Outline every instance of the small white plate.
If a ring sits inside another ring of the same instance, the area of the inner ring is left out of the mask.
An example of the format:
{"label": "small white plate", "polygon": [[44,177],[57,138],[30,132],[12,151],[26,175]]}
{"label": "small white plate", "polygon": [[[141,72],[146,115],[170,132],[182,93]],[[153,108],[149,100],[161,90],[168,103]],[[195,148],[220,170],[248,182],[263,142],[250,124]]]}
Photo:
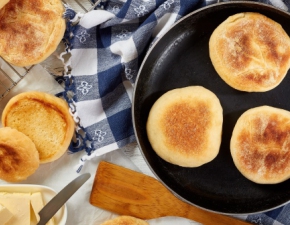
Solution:
{"label": "small white plate", "polygon": [[[21,184],[13,184],[9,185],[0,185],[0,192],[6,192],[11,193],[15,192],[20,193],[24,193],[41,192],[43,198],[44,204],[47,204],[56,194],[56,192],[52,189],[46,186],[41,185]],[[54,218],[55,224],[60,225],[65,225],[67,218],[67,209],[66,205],[63,205],[54,216]]]}

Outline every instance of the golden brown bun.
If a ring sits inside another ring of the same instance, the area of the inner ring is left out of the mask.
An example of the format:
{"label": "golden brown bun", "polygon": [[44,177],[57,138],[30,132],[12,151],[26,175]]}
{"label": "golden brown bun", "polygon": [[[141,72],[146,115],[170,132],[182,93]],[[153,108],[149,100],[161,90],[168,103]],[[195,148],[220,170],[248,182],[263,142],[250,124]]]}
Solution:
{"label": "golden brown bun", "polygon": [[70,115],[67,103],[63,100],[53,95],[36,91],[32,91],[28,92],[25,92],[18,95],[9,100],[2,113],[2,122],[3,126],[11,127],[16,129],[30,137],[35,144],[38,151],[39,151],[40,163],[44,163],[53,161],[61,157],[68,148],[72,138],[74,130],[74,121]]}
{"label": "golden brown bun", "polygon": [[279,24],[263,15],[257,13],[247,12],[233,15],[228,18],[215,29],[210,38],[209,44],[210,58],[215,69],[222,79],[230,86],[238,90],[250,92],[262,92],[270,90],[278,86],[285,76],[290,66],[290,38]]}
{"label": "golden brown bun", "polygon": [[35,172],[39,166],[39,155],[34,143],[33,143],[31,139],[24,134],[14,129],[7,127],[2,127],[0,130],[0,179],[4,180],[8,182],[15,182],[24,180]]}
{"label": "golden brown bun", "polygon": [[0,9],[4,7],[9,1],[10,0],[0,0]]}
{"label": "golden brown bun", "polygon": [[143,220],[130,216],[118,216],[118,217],[111,219],[101,224],[102,225],[150,225],[144,220]]}
{"label": "golden brown bun", "polygon": [[64,6],[60,0],[10,0],[0,11],[0,55],[8,62],[17,66],[27,66],[39,63],[46,59],[50,54],[54,52],[63,37],[65,29],[65,21],[62,17],[64,10]]}
{"label": "golden brown bun", "polygon": [[146,128],[149,141],[152,147],[158,155],[166,161],[170,163],[185,167],[198,167],[214,159],[218,154],[221,141],[222,125],[223,121],[222,108],[218,99],[214,93],[200,86],[191,86],[183,88],[175,89],[167,92],[156,101],[150,111]]}
{"label": "golden brown bun", "polygon": [[245,177],[254,182],[264,184],[271,184],[278,183],[290,178],[290,112],[285,110],[267,106],[262,106],[250,109],[242,114],[238,120],[234,128],[230,144],[231,153],[234,162],[237,168]]}

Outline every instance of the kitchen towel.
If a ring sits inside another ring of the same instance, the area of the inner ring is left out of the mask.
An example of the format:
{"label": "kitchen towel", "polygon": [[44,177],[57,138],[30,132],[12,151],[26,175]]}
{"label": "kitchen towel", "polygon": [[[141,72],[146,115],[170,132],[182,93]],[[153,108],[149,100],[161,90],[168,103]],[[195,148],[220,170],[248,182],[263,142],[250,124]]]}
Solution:
{"label": "kitchen towel", "polygon": [[85,153],[76,169],[80,170],[85,162],[92,158],[122,147],[131,142],[135,141],[131,116],[131,108],[133,87],[140,64],[150,45],[172,25],[182,17],[197,8],[202,2],[198,0],[131,0],[125,1],[109,0],[100,2],[96,10],[92,10],[84,14],[76,12],[67,6],[65,15],[68,21],[65,36],[67,52],[70,56],[66,64],[66,72],[64,84],[65,91],[63,95],[69,104],[73,115],[78,124],[75,138],[68,149],[72,153],[84,150]]}

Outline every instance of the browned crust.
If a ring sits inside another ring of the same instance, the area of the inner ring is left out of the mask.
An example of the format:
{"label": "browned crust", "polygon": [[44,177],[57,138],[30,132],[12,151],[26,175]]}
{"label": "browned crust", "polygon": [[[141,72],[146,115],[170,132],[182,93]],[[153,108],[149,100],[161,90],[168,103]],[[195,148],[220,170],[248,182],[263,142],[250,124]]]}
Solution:
{"label": "browned crust", "polygon": [[56,50],[57,47],[63,37],[65,29],[65,21],[62,17],[64,10],[61,0],[50,0],[46,1],[40,0],[36,0],[32,1],[28,0],[10,0],[0,11],[0,55],[7,61],[17,66],[28,66],[34,64],[40,63]]}
{"label": "browned crust", "polygon": [[31,138],[34,142],[39,152],[41,164],[53,161],[61,157],[68,148],[74,132],[74,122],[72,117],[69,112],[69,108],[66,102],[59,98],[47,93],[35,91],[28,92],[25,92],[18,95],[9,100],[2,113],[2,125],[12,127],[22,132]]}
{"label": "browned crust", "polygon": [[33,143],[31,139],[22,133],[14,129],[7,127],[3,127],[5,128],[0,128],[0,179],[10,182],[15,182],[24,180],[35,172],[39,166],[39,155],[34,143]]}
{"label": "browned crust", "polygon": [[235,163],[238,169],[249,179],[257,183],[278,183],[290,178],[290,112],[284,110],[266,106],[262,107],[259,107],[246,111],[240,118],[235,126],[231,143],[231,152]]}
{"label": "browned crust", "polygon": [[280,25],[266,16],[256,13],[245,12],[233,15],[226,20],[216,28],[211,37],[209,42],[210,56],[212,62],[217,72],[225,82],[234,88],[243,91],[254,92],[261,92],[270,90],[278,86],[285,76],[290,66],[290,38]]}
{"label": "browned crust", "polygon": [[165,144],[168,148],[173,149],[178,152],[186,155],[189,157],[193,157],[202,153],[203,150],[208,148],[208,144],[207,137],[208,129],[211,129],[212,125],[210,124],[213,119],[214,121],[214,115],[210,112],[209,108],[210,106],[203,101],[199,100],[191,103],[185,100],[185,101],[176,102],[167,108],[162,117],[160,122],[161,126],[160,132],[163,132],[165,139]]}
{"label": "browned crust", "polygon": [[160,97],[153,105],[150,111],[146,126],[147,136],[152,147],[157,154],[166,161],[170,163],[185,167],[198,167],[213,160],[218,154],[221,141],[222,123],[223,123],[222,108],[216,95],[210,91],[200,86],[189,86],[187,87],[174,89],[167,92]]}

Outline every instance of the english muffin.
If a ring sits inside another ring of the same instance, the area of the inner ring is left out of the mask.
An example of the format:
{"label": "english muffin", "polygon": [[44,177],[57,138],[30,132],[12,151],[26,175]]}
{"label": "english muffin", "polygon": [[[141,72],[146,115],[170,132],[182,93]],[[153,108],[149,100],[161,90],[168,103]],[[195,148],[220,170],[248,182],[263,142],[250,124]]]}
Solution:
{"label": "english muffin", "polygon": [[101,224],[102,225],[150,225],[144,220],[138,219],[138,218],[130,216],[118,216],[118,217],[108,220]]}
{"label": "english muffin", "polygon": [[6,127],[11,127],[27,135],[34,142],[39,153],[40,163],[45,163],[53,161],[62,156],[68,148],[74,132],[74,121],[69,112],[68,104],[63,100],[53,95],[47,93],[35,91],[30,91],[19,94],[10,99],[4,109],[2,115],[2,124]]}
{"label": "english muffin", "polygon": [[155,102],[150,111],[146,127],[148,139],[156,153],[167,162],[184,167],[198,167],[213,160],[217,156],[221,142],[222,127],[223,119],[223,111],[219,100],[215,94],[203,87],[199,86],[189,86],[189,87],[174,89],[165,93]]}
{"label": "english muffin", "polygon": [[27,66],[39,63],[46,59],[49,55],[55,51],[60,42],[63,37],[66,25],[63,17],[64,7],[61,0],[49,0],[45,1],[41,0],[11,0],[0,9],[0,54],[6,61],[17,66]]}
{"label": "english muffin", "polygon": [[250,109],[243,113],[237,121],[232,134],[230,145],[230,150],[234,163],[239,171],[247,178],[255,183],[266,184],[273,184],[283,182],[290,177],[290,112],[285,110],[267,106],[262,106]]}
{"label": "english muffin", "polygon": [[237,90],[251,92],[264,92],[273,89],[281,83],[290,67],[290,39],[288,35],[284,30],[281,25],[269,18],[261,14],[252,12],[245,12],[236,14],[228,18],[215,29],[210,38],[209,47],[210,59],[216,71],[226,83]]}
{"label": "english muffin", "polygon": [[13,128],[6,127],[0,129],[0,179],[4,180],[8,182],[16,182],[25,180],[37,170],[39,166],[39,155],[35,145],[29,137]]}

